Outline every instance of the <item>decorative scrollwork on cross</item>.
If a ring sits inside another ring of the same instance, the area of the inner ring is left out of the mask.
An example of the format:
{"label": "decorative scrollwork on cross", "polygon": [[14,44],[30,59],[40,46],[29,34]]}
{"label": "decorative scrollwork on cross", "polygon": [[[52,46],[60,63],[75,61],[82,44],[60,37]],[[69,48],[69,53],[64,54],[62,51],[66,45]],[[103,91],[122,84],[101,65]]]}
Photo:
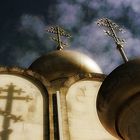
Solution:
{"label": "decorative scrollwork on cross", "polygon": [[61,36],[69,38],[71,37],[71,35],[65,31],[65,30],[58,26],[52,26],[45,29],[45,30],[50,33],[57,35],[50,38],[55,41],[56,43],[57,41],[58,47],[57,45],[57,50],[63,50],[66,46],[67,48],[68,44],[64,43],[61,38]]}
{"label": "decorative scrollwork on cross", "polygon": [[125,40],[119,37],[118,38],[118,34],[119,32],[123,32],[123,31],[122,27],[121,29],[120,26],[110,20],[111,19],[105,18],[104,18],[97,20],[96,24],[105,28],[104,32],[109,36],[112,37],[115,42],[117,46],[118,51],[119,50],[124,61],[125,62],[129,61],[128,60],[128,59],[123,49],[123,45],[125,42]]}

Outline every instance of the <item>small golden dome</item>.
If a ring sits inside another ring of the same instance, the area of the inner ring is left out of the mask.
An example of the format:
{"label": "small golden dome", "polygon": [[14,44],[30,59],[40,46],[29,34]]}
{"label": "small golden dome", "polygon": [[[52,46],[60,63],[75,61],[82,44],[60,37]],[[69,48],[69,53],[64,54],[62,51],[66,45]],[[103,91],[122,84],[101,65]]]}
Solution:
{"label": "small golden dome", "polygon": [[74,74],[83,73],[101,73],[101,71],[99,67],[92,59],[85,55],[81,53],[73,51],[67,50],[68,51],[65,50],[61,51],[54,51],[46,55],[42,56],[33,62],[29,68],[30,69],[41,74],[46,77],[49,81],[58,79],[59,78],[66,77]]}

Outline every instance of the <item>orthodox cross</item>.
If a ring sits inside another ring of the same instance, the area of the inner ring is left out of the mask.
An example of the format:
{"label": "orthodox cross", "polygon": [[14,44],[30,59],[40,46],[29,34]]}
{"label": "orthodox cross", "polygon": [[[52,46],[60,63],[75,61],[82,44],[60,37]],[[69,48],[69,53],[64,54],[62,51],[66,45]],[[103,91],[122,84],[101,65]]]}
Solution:
{"label": "orthodox cross", "polygon": [[[23,121],[21,117],[22,116],[18,116],[11,114],[12,112],[12,106],[13,100],[24,100],[28,102],[28,101],[32,100],[32,98],[28,96],[22,97],[20,97],[21,93],[25,93],[24,92],[21,88],[19,89],[15,89],[16,86],[12,83],[9,84],[11,85],[7,85],[7,88],[3,89],[5,88],[0,88],[0,94],[4,92],[5,93],[7,93],[7,95],[0,96],[0,99],[6,99],[6,103],[5,110],[0,109],[0,115],[4,116],[3,124],[2,128],[3,126],[3,130],[0,133],[1,140],[8,140],[9,138],[9,136],[12,131],[13,130],[9,129],[10,125],[10,121],[12,120],[16,122],[19,121]],[[20,96],[14,96],[14,93],[16,93]]]}
{"label": "orthodox cross", "polygon": [[62,42],[61,36],[63,36],[69,38],[72,36],[63,29],[58,26],[53,26],[55,27],[49,27],[45,29],[47,32],[52,33],[57,35],[55,37],[51,37],[51,39],[55,41],[56,43],[57,41],[58,47],[57,45],[57,50],[63,50],[65,46],[66,48],[68,45],[66,43]]}
{"label": "orthodox cross", "polygon": [[104,30],[107,35],[111,37],[112,37],[115,42],[117,46],[117,48],[119,51],[125,63],[129,60],[128,59],[125,53],[123,48],[123,44],[125,43],[124,39],[119,38],[117,35],[117,33],[124,31],[121,29],[123,28],[120,28],[117,24],[113,22],[109,19],[105,18],[101,18],[103,19],[99,19],[97,22],[97,25],[102,26],[106,28],[106,30]]}

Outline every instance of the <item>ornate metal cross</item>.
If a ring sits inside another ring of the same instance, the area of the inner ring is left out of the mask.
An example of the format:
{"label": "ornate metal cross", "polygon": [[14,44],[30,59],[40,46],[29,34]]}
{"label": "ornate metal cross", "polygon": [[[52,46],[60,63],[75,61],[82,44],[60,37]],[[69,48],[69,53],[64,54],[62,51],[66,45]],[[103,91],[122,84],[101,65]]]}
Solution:
{"label": "ornate metal cross", "polygon": [[97,21],[97,25],[102,26],[106,28],[106,30],[104,30],[107,35],[111,37],[112,37],[115,42],[117,46],[118,51],[119,50],[124,61],[125,62],[129,61],[128,60],[128,59],[123,49],[123,44],[125,43],[124,39],[122,39],[119,37],[117,35],[118,32],[122,32],[123,31],[117,24],[113,22],[109,19],[105,18],[103,18],[98,20]]}
{"label": "ornate metal cross", "polygon": [[[2,128],[3,126],[3,130],[0,133],[1,140],[8,140],[9,138],[9,136],[12,131],[13,130],[9,129],[10,125],[10,120],[14,120],[15,122],[19,121],[23,121],[21,117],[22,116],[17,116],[13,114],[11,114],[12,112],[12,106],[13,100],[24,100],[28,102],[28,101],[32,100],[32,98],[28,96],[22,97],[20,97],[21,93],[25,93],[24,92],[21,88],[19,89],[15,89],[16,86],[12,83],[9,84],[11,85],[7,85],[7,88],[3,89],[5,88],[0,88],[0,94],[4,92],[5,93],[7,93],[7,95],[0,96],[0,99],[6,99],[6,103],[5,110],[0,109],[0,115],[3,115],[4,117],[3,124]],[[14,93],[16,93],[20,96],[14,96]]]}
{"label": "ornate metal cross", "polygon": [[51,37],[51,39],[53,39],[56,43],[57,41],[58,47],[57,45],[57,50],[63,50],[65,46],[66,48],[68,45],[66,43],[62,42],[61,37],[62,36],[69,38],[72,36],[63,29],[58,26],[53,26],[55,27],[49,27],[45,29],[47,32],[52,33],[57,35],[55,37]]}

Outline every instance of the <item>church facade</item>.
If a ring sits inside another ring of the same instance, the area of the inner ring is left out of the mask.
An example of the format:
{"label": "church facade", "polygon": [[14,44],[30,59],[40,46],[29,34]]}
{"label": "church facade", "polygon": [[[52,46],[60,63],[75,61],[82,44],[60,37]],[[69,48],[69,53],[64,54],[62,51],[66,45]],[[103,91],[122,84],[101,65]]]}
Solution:
{"label": "church facade", "polygon": [[100,69],[95,62],[88,57],[78,52],[70,51],[58,51],[60,50],[49,53],[46,56],[42,56],[35,61],[31,65],[28,69],[16,68],[11,68],[1,67],[0,70],[0,123],[0,134],[1,140],[13,140],[17,139],[24,140],[28,140],[32,139],[37,140],[91,140],[93,139],[100,140],[108,139],[106,140],[115,140],[115,138],[108,133],[101,125],[97,115],[96,106],[96,100],[98,91],[102,82],[106,76],[102,74]]}

